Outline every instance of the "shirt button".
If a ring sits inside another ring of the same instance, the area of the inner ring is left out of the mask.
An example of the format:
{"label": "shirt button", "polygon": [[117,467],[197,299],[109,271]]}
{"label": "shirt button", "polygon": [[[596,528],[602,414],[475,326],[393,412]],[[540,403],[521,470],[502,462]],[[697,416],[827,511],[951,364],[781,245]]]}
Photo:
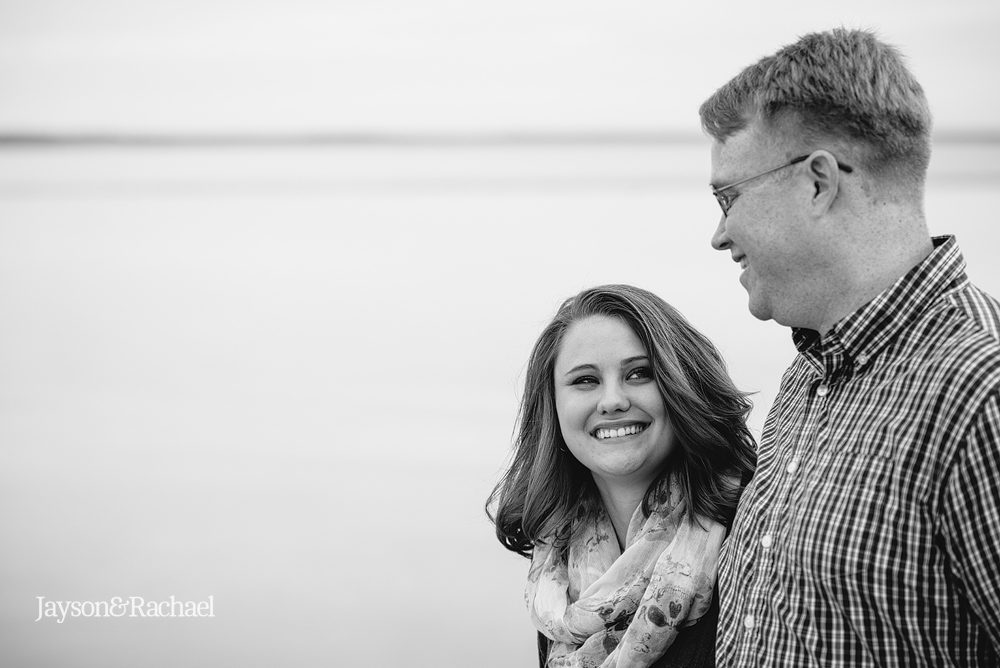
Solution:
{"label": "shirt button", "polygon": [[793,459],[787,464],[786,469],[787,473],[792,474],[796,472],[798,465],[798,459]]}
{"label": "shirt button", "polygon": [[772,546],[773,542],[773,537],[769,534],[765,534],[760,540],[760,544],[764,549],[768,549]]}
{"label": "shirt button", "polygon": [[816,394],[820,397],[824,397],[828,395],[829,389],[827,385],[821,384],[816,388]]}
{"label": "shirt button", "polygon": [[857,357],[856,361],[857,365],[862,366],[866,364],[867,364],[868,360],[869,359],[867,355],[862,354]]}
{"label": "shirt button", "polygon": [[748,615],[744,618],[743,623],[744,627],[748,629],[752,629],[754,627],[755,623],[754,617],[752,615]]}

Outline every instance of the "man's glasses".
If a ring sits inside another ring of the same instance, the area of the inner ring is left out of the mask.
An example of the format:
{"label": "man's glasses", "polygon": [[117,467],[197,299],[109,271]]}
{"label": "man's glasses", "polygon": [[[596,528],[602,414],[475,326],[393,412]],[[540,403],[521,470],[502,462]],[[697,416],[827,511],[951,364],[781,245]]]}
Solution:
{"label": "man's glasses", "polygon": [[[724,216],[727,217],[730,209],[741,193],[739,192],[726,192],[735,187],[796,164],[802,162],[808,158],[811,153],[794,158],[789,162],[774,168],[765,171],[719,188],[712,187],[712,192],[719,204]],[[851,173],[853,168],[838,161],[838,167],[846,173]]]}

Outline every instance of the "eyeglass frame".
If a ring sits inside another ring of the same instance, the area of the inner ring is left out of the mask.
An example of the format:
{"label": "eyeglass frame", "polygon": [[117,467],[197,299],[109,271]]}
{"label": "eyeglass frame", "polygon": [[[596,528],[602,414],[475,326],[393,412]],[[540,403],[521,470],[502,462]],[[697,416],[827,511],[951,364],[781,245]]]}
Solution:
{"label": "eyeglass frame", "polygon": [[[738,181],[718,188],[712,186],[712,193],[715,197],[723,213],[723,217],[728,217],[728,213],[734,203],[741,193],[737,192],[730,197],[722,194],[727,190],[799,163],[804,161],[810,157],[811,153],[805,155],[799,156],[784,164]],[[838,167],[846,173],[853,173],[853,168],[843,163],[837,161]]]}

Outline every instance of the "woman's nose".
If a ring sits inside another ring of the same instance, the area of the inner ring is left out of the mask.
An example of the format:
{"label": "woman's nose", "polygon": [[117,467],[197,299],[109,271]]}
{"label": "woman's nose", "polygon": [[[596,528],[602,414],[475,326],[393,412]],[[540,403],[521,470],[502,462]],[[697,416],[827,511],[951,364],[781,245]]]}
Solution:
{"label": "woman's nose", "polygon": [[630,402],[628,397],[621,384],[612,382],[613,383],[606,383],[603,387],[603,391],[598,408],[600,413],[605,414],[627,411],[630,407]]}

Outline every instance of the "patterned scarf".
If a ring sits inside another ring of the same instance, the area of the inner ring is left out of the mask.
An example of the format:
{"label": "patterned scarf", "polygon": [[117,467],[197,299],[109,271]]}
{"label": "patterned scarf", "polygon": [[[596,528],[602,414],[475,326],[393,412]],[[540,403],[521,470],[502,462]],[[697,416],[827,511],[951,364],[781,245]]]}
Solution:
{"label": "patterned scarf", "polygon": [[547,667],[626,668],[650,666],[665,653],[680,629],[693,624],[708,611],[717,574],[718,556],[726,530],[720,523],[701,517],[697,523],[687,519],[677,480],[672,475],[648,518],[643,515],[641,505],[635,512],[628,527],[625,552],[620,551],[610,519],[602,505],[597,513],[584,514],[573,521],[568,545],[558,548],[543,544],[534,548],[525,597],[534,626],[551,639]]}

